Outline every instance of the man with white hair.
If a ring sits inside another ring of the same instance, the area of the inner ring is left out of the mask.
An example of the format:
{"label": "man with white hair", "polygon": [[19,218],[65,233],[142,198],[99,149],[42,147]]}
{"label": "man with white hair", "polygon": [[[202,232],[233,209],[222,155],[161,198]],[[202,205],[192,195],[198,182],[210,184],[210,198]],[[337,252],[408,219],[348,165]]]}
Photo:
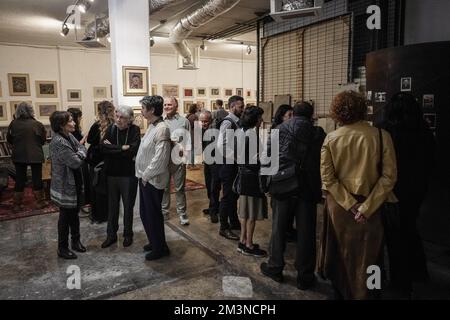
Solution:
{"label": "man with white hair", "polygon": [[123,246],[127,247],[131,245],[133,241],[133,212],[137,191],[137,179],[135,175],[135,158],[139,148],[141,139],[140,134],[140,128],[133,124],[134,117],[134,113],[132,108],[128,106],[120,106],[116,111],[116,122],[107,129],[103,142],[100,146],[100,151],[105,157],[105,164],[107,180],[108,196],[108,215],[107,238],[102,245],[102,248],[106,248],[117,242],[117,237],[119,213],[120,199],[122,199],[124,210],[124,215]]}

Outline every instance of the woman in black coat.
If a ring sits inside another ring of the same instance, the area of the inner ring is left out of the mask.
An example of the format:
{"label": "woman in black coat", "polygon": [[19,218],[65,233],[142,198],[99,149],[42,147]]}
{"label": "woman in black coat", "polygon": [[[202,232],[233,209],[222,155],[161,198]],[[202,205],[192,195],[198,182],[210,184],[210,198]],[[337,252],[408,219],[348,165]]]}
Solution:
{"label": "woman in black coat", "polygon": [[428,182],[435,160],[435,139],[423,117],[423,113],[420,106],[412,95],[407,93],[397,93],[391,100],[384,110],[384,120],[380,126],[391,134],[396,152],[398,175],[398,179],[393,192],[399,200],[400,216],[400,223],[399,230],[391,230],[387,227],[385,231],[389,258],[391,285],[406,294],[411,295],[413,282],[428,280],[428,274],[425,254],[416,223],[420,209],[428,190]]}

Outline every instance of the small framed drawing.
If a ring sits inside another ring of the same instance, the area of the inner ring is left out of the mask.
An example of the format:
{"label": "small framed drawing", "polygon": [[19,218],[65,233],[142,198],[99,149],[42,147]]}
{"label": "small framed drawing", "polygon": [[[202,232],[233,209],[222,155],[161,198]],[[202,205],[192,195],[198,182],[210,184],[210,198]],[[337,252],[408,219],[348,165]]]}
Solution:
{"label": "small framed drawing", "polygon": [[246,91],[245,98],[251,98],[252,96],[252,90],[248,89]]}
{"label": "small framed drawing", "polygon": [[134,116],[134,120],[133,124],[134,124],[140,128],[141,135],[145,134],[147,130],[148,124],[147,125],[147,120],[143,117],[142,112],[142,108],[140,107],[133,107]]}
{"label": "small framed drawing", "polygon": [[183,108],[184,114],[187,114],[185,115],[189,114],[189,108],[195,103],[192,101],[184,101],[183,104]]}
{"label": "small framed drawing", "polygon": [[36,103],[36,107],[38,114],[39,118],[45,118],[45,119],[49,118],[52,113],[58,110],[59,106],[59,103],[55,102],[49,102],[47,103]]}
{"label": "small framed drawing", "polygon": [[32,105],[32,101],[10,101],[10,106],[11,118],[14,118],[15,113],[18,105],[23,102],[25,102],[31,105]]}
{"label": "small framed drawing", "polygon": [[243,93],[243,88],[236,88],[236,95],[239,96],[243,97],[244,91]]}
{"label": "small framed drawing", "polygon": [[154,83],[151,87],[152,92],[151,90],[151,92],[152,96],[156,96],[158,94],[157,91],[157,85],[155,84]]}
{"label": "small framed drawing", "polygon": [[8,73],[9,90],[10,96],[29,96],[31,95],[30,90],[30,86],[29,75],[27,74],[18,74]]}
{"label": "small framed drawing", "polygon": [[163,97],[174,97],[178,98],[179,96],[179,87],[178,85],[164,84],[162,87],[163,93]]}
{"label": "small framed drawing", "polygon": [[412,78],[410,77],[404,77],[406,78],[401,78],[401,91],[404,92],[410,92],[412,89]]}
{"label": "small framed drawing", "polygon": [[70,89],[68,90],[67,91],[67,101],[81,101],[81,90]]}
{"label": "small framed drawing", "polygon": [[211,100],[211,111],[217,110],[218,109],[217,105],[216,100]]}
{"label": "small framed drawing", "polygon": [[183,88],[183,97],[188,98],[192,98],[194,95],[194,89],[192,88]]}
{"label": "small framed drawing", "polygon": [[149,76],[147,67],[141,67],[123,66],[123,96],[147,96],[149,91],[148,86],[149,86],[148,82]]}
{"label": "small framed drawing", "polygon": [[0,102],[0,121],[4,121],[8,120],[7,113],[7,106],[5,102]]}
{"label": "small framed drawing", "polygon": [[423,108],[430,109],[434,108],[434,94],[427,94],[423,95]]}
{"label": "small framed drawing", "polygon": [[369,115],[373,115],[374,111],[373,106],[367,106],[367,114]]}
{"label": "small framed drawing", "polygon": [[220,96],[220,88],[214,87],[215,88],[210,88],[210,95],[213,96],[218,96],[216,97]]}
{"label": "small framed drawing", "polygon": [[198,107],[199,110],[207,110],[207,101],[205,100],[197,100],[196,103]]}
{"label": "small framed drawing", "polygon": [[57,82],[55,81],[37,81],[35,82],[36,86],[36,96],[39,98],[56,98],[58,97],[57,92]]}
{"label": "small framed drawing", "polygon": [[107,88],[105,87],[94,87],[93,90],[94,99],[106,99],[107,97]]}
{"label": "small framed drawing", "polygon": [[386,92],[375,92],[375,102],[377,103],[381,103],[386,102]]}
{"label": "small framed drawing", "polygon": [[197,97],[206,97],[207,94],[206,89],[207,88],[200,87],[202,88],[197,88]]}
{"label": "small framed drawing", "polygon": [[224,96],[227,97],[231,97],[233,94],[233,89],[227,89],[229,88],[225,89],[224,90]]}
{"label": "small framed drawing", "polygon": [[436,114],[428,113],[427,113],[423,115],[425,121],[429,126],[432,130],[436,129],[436,125],[437,123],[436,118]]}

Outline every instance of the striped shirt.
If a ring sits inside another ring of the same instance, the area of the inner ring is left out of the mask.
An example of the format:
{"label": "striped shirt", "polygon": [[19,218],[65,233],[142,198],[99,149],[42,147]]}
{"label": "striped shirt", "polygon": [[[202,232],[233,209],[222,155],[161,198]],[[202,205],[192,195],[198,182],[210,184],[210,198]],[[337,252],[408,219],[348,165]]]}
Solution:
{"label": "striped shirt", "polygon": [[170,131],[168,126],[164,121],[160,121],[156,125],[152,124],[149,127],[141,142],[136,158],[136,177],[150,183],[156,188],[161,190],[164,189],[169,178],[169,169],[168,167],[171,154],[171,148]]}

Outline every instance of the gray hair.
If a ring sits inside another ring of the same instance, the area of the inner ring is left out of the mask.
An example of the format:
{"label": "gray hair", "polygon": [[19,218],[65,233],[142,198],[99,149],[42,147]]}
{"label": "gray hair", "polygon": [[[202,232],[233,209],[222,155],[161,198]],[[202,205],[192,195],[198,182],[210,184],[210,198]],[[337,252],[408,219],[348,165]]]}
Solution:
{"label": "gray hair", "polygon": [[208,115],[210,119],[212,118],[212,114],[211,112],[207,110],[203,110],[200,114],[200,116],[203,115]]}
{"label": "gray hair", "polygon": [[124,116],[128,118],[130,124],[133,123],[134,119],[134,112],[132,108],[133,107],[125,106],[119,106],[116,110],[117,113],[119,113]]}
{"label": "gray hair", "polygon": [[32,105],[26,102],[21,102],[17,107],[15,113],[15,118],[18,119],[22,118],[26,119],[30,118],[34,118],[35,114]]}

